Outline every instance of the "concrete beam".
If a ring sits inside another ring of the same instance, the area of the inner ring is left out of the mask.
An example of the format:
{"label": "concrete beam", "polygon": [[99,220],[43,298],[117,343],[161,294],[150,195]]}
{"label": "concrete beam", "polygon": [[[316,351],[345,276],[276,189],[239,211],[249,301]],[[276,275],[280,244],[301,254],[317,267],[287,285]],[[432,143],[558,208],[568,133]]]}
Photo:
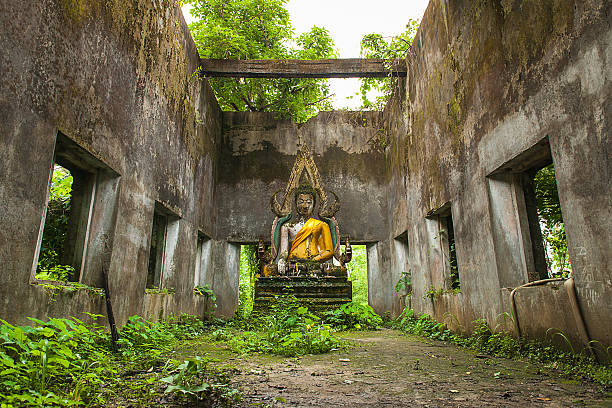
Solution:
{"label": "concrete beam", "polygon": [[246,60],[224,59],[201,59],[202,74],[208,77],[232,77],[255,78],[347,78],[351,77],[364,78],[382,78],[390,76],[407,77],[407,67],[403,60],[399,59],[389,62],[383,59],[364,59],[354,58],[350,59],[295,60]]}

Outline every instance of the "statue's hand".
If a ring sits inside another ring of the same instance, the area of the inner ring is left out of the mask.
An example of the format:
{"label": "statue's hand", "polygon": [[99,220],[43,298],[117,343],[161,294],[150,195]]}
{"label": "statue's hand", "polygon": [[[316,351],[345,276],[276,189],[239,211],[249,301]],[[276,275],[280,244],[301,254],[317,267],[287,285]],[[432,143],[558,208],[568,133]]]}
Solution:
{"label": "statue's hand", "polygon": [[287,266],[286,264],[286,260],[282,257],[281,257],[278,262],[278,271],[281,275],[285,275]]}

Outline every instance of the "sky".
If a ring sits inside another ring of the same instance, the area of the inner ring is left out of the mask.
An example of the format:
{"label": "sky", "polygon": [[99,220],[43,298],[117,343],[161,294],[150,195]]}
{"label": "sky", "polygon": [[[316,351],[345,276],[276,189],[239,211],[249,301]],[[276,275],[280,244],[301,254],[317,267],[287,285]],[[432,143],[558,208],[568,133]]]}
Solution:
{"label": "sky", "polygon": [[[285,6],[289,12],[296,34],[308,31],[315,25],[329,30],[341,58],[359,58],[360,41],[364,34],[378,33],[384,36],[391,36],[403,32],[409,19],[420,20],[430,0],[289,0]],[[359,80],[355,78],[348,79],[330,79],[330,91],[335,94],[333,101],[334,108],[339,109],[344,108],[355,109],[360,106],[360,100],[357,96],[352,99],[346,98],[359,92]],[[183,6],[183,12],[187,22],[191,23],[191,17],[188,13],[188,6]]]}

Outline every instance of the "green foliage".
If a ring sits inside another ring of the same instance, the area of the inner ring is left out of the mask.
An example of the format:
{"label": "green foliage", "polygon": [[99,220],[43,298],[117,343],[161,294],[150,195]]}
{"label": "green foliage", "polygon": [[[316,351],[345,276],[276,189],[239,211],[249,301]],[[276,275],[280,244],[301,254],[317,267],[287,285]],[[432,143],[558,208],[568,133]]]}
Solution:
{"label": "green foliage", "polygon": [[64,293],[70,294],[79,291],[83,290],[87,291],[90,296],[94,296],[105,297],[104,289],[92,287],[87,285],[75,282],[64,282],[64,284],[52,283],[44,283],[40,282],[42,283],[37,283],[37,285],[44,288],[49,295],[49,301],[56,301],[59,294]]}
{"label": "green foliage", "polygon": [[156,286],[148,288],[145,288],[145,293],[150,294],[159,294],[170,295],[176,293],[176,289],[174,288],[160,288]]}
{"label": "green foliage", "polygon": [[68,406],[79,405],[84,401],[91,401],[106,377],[114,375],[116,371],[109,362],[108,335],[97,325],[87,325],[75,318],[69,319],[61,319],[51,318],[47,323],[36,319],[31,319],[39,327],[21,326],[14,326],[4,321],[0,321],[0,399],[9,406]]}
{"label": "green foliage", "polygon": [[40,261],[39,264],[39,268],[35,276],[36,279],[45,280],[51,280],[63,282],[67,282],[74,276],[75,270],[72,266],[68,265],[56,265],[52,264],[52,258],[56,258],[58,257],[57,253],[45,251],[45,258],[42,262],[48,265],[43,267]]}
{"label": "green foliage", "polygon": [[124,355],[135,355],[147,351],[161,352],[165,345],[169,344],[174,338],[173,334],[168,332],[162,325],[152,323],[138,316],[131,316],[127,322],[119,331],[120,338],[119,345],[122,350]]}
{"label": "green foliage", "polygon": [[542,234],[546,245],[547,251],[552,255],[552,259],[547,259],[549,275],[553,276],[568,277],[571,269],[567,246],[567,241],[563,222],[555,175],[554,165],[550,164],[537,172],[534,177],[534,187],[538,214],[542,228]]}
{"label": "green foliage", "polygon": [[407,292],[411,289],[412,283],[411,279],[412,275],[412,273],[409,269],[409,271],[403,271],[401,276],[395,286],[395,293],[406,292]]}
{"label": "green foliage", "polygon": [[73,178],[68,170],[56,164],[53,171],[43,234],[36,276],[37,279],[46,280],[67,281],[73,279],[75,274],[75,269],[71,266],[61,264],[61,256],[63,252],[66,236],[71,205],[71,195]]}
{"label": "green foliage", "polygon": [[[361,51],[360,53],[362,58],[379,58],[386,59],[390,61],[400,58],[401,59],[405,58],[415,36],[419,25],[418,21],[410,19],[404,32],[390,38],[374,33],[365,35],[361,41]],[[390,76],[387,78],[367,78],[361,79],[360,91],[362,102],[361,110],[382,110],[391,96],[398,80]],[[377,91],[380,95],[373,101],[369,100],[367,94],[369,91]]]}
{"label": "green foliage", "polygon": [[429,299],[433,301],[445,294],[450,294],[455,295],[461,292],[459,288],[446,289],[440,288],[435,288],[432,284],[430,287],[425,293],[423,297],[425,299]]}
{"label": "green foliage", "polygon": [[179,394],[179,398],[183,400],[189,401],[209,399],[212,393],[216,393],[227,402],[240,402],[242,398],[240,393],[236,390],[229,387],[229,379],[221,370],[210,370],[208,367],[209,360],[199,356],[188,359],[179,364],[175,370],[171,371],[169,376],[160,379],[160,381],[168,384],[164,392]]}
{"label": "green foliage", "polygon": [[326,312],[323,317],[325,323],[342,330],[368,330],[377,329],[381,327],[383,323],[382,318],[376,314],[370,306],[352,302],[341,306],[337,309]]}
{"label": "green foliage", "polygon": [[534,184],[536,195],[538,214],[542,219],[546,223],[547,227],[561,223],[563,223],[563,219],[561,211],[560,202],[557,189],[554,165],[550,164],[537,172],[534,178]]}
{"label": "green foliage", "polygon": [[[201,58],[244,59],[320,59],[336,57],[333,41],[326,29],[314,26],[310,31],[296,36],[290,21],[289,12],[283,7],[288,0],[186,0],[182,2],[192,5],[191,15],[197,20],[189,26]],[[248,111],[268,111],[281,112],[299,122],[304,122],[309,118],[316,115],[318,111],[331,109],[328,81],[319,79],[266,79],[210,78],[209,81],[223,110]]]}
{"label": "green foliage", "polygon": [[367,270],[367,250],[365,245],[353,245],[352,248],[353,253],[351,262],[346,265],[348,272],[349,279],[352,281],[353,299],[352,298],[353,303],[364,305],[368,305],[368,293]]}
{"label": "green foliage", "polygon": [[216,310],[217,307],[216,300],[217,299],[215,294],[211,287],[207,284],[203,285],[198,285],[194,286],[193,291],[196,296],[201,296],[206,298],[210,302],[212,311]]}
{"label": "green foliage", "polygon": [[[161,406],[168,398],[162,396],[161,377],[173,379],[169,384],[183,387],[194,393],[167,390],[177,402],[200,399],[204,396],[227,402],[235,401],[239,394],[227,385],[228,381],[223,372],[207,368],[198,358],[181,363],[169,357],[178,341],[197,338],[209,327],[195,316],[184,315],[154,324],[136,316],[132,317],[121,330],[120,351],[116,354],[111,353],[109,334],[98,324],[86,324],[76,318],[66,319],[52,318],[46,322],[36,319],[31,319],[37,326],[15,326],[0,320],[0,399],[6,407],[73,406],[107,406],[109,401],[124,401],[112,406]],[[196,382],[196,378],[206,382],[208,388],[199,392],[189,388]]]}
{"label": "green foliage", "polygon": [[310,312],[308,308],[299,304],[294,297],[277,297],[268,313],[260,315],[248,321],[243,321],[241,326],[249,330],[240,332],[230,331],[226,329],[220,329],[212,333],[212,339],[227,341],[231,348],[236,352],[244,353],[249,352],[255,352],[275,354],[286,356],[295,356],[307,354],[317,354],[324,353],[341,346],[341,342],[333,334],[331,326],[322,323],[321,318]]}
{"label": "green foliage", "polygon": [[259,263],[256,257],[257,245],[242,245],[240,255],[240,266],[239,289],[239,305],[236,314],[245,317],[249,316],[252,312],[254,300],[254,287],[256,276],[259,272]]}
{"label": "green foliage", "polygon": [[448,342],[481,351],[496,356],[511,358],[518,358],[523,357],[551,368],[557,369],[566,375],[581,378],[587,378],[607,386],[612,385],[612,366],[597,364],[590,356],[565,352],[556,347],[550,342],[539,342],[513,338],[510,333],[492,330],[484,319],[476,320],[474,330],[470,336],[465,336],[451,332],[444,323],[437,322],[426,314],[418,316],[410,309],[406,308],[399,317],[392,322],[393,327],[408,333]]}

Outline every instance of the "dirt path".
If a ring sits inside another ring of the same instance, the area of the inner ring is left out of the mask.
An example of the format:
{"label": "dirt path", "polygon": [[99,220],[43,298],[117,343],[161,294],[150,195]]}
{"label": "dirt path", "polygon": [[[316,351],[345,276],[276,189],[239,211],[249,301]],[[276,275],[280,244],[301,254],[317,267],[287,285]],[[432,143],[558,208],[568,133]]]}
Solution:
{"label": "dirt path", "polygon": [[242,390],[246,399],[241,406],[326,407],[397,407],[412,406],[435,407],[529,407],[534,406],[551,407],[612,406],[612,396],[597,390],[596,386],[563,379],[530,363],[486,356],[461,348],[412,336],[406,336],[394,330],[382,330],[374,332],[351,333],[346,337],[358,345],[346,351],[339,350],[327,354],[290,359],[286,358],[252,355],[241,357],[232,356],[219,345],[208,353],[238,368],[240,372],[233,378],[233,384]]}

